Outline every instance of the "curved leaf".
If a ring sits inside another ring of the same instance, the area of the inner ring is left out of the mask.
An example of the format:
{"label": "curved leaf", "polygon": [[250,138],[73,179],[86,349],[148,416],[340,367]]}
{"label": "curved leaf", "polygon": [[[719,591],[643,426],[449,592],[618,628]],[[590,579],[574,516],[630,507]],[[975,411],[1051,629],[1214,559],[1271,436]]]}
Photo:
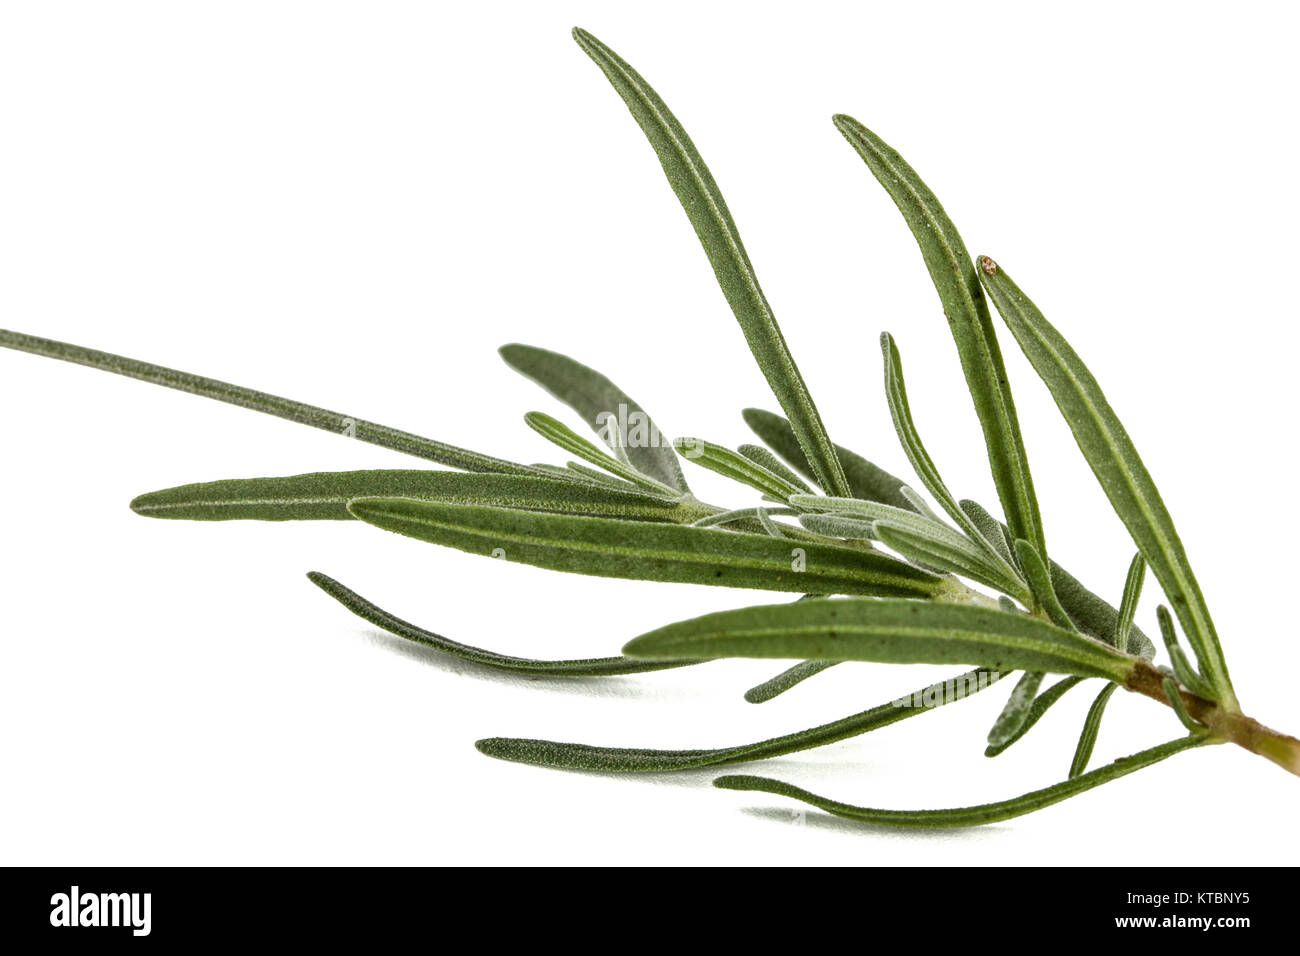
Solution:
{"label": "curved leaf", "polygon": [[1047,554],[1029,467],[996,334],[969,254],[958,232],[932,192],[896,151],[855,119],[842,114],[834,117],[835,125],[893,199],[918,244],[942,304],[984,434],[990,465],[1002,507],[1014,536],[1030,540],[1042,555]]}
{"label": "curved leaf", "polygon": [[713,785],[723,789],[766,792],[796,799],[833,814],[858,821],[879,825],[917,828],[974,826],[1006,820],[1044,808],[1154,764],[1183,751],[1204,744],[1205,738],[1190,736],[1163,744],[1117,760],[1109,765],[1062,782],[1009,800],[962,808],[911,811],[857,807],[822,797],[790,784],[761,777],[736,775],[717,778]]}
{"label": "curved leaf", "polygon": [[307,576],[310,581],[353,613],[367,622],[408,641],[432,648],[465,661],[494,669],[533,676],[566,677],[587,677],[625,675],[688,666],[697,662],[688,660],[653,662],[637,661],[622,657],[563,660],[537,660],[506,655],[453,641],[403,620],[380,608],[328,576],[318,572],[310,572]]}
{"label": "curved leaf", "polygon": [[702,244],[724,294],[765,377],[790,420],[822,487],[836,494],[848,494],[842,470],[818,412],[791,355],[738,234],[738,230],[715,181],[687,133],[656,92],[630,65],[588,32],[575,28],[574,38],[608,78],[647,137]]}
{"label": "curved leaf", "polygon": [[[886,396],[899,441],[922,483],[940,505],[974,543],[986,551],[994,562],[1004,563],[993,544],[985,538],[975,523],[968,517],[944,482],[922,441],[911,414],[899,351],[893,338],[886,331],[880,339],[884,361]],[[1009,563],[1006,570],[1014,577],[1019,576]]]}

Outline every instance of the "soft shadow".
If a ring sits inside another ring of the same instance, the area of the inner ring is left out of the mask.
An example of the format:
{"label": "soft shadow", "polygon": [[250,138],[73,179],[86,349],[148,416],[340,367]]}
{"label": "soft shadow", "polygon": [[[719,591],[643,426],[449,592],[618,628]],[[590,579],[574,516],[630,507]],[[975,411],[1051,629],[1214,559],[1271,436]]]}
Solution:
{"label": "soft shadow", "polygon": [[918,828],[896,827],[853,820],[810,808],[795,803],[783,808],[771,807],[745,807],[740,811],[750,817],[789,826],[803,826],[845,834],[876,838],[884,837],[922,842],[976,842],[1008,832],[1008,828],[991,825],[960,828]]}

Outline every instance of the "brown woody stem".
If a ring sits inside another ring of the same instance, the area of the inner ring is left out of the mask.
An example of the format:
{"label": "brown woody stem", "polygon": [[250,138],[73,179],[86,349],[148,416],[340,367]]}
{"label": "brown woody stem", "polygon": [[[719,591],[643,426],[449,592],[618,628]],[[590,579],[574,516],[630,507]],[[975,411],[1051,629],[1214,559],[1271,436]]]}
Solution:
{"label": "brown woody stem", "polygon": [[[1273,730],[1239,712],[1225,708],[1220,704],[1200,697],[1180,688],[1179,693],[1188,716],[1208,729],[1213,736],[1221,741],[1234,743],[1279,765],[1293,774],[1300,775],[1300,740]],[[1166,675],[1145,661],[1139,661],[1134,667],[1125,685],[1127,689],[1170,705],[1164,689]]]}

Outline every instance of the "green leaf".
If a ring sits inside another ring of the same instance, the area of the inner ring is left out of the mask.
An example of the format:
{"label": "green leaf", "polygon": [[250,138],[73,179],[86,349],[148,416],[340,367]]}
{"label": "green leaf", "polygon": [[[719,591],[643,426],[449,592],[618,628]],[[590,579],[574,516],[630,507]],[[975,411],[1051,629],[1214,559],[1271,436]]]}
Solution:
{"label": "green leaf", "polygon": [[1070,630],[1074,629],[1073,623],[1060,602],[1053,588],[1049,571],[1042,557],[1031,543],[1023,539],[1017,539],[1014,544],[1016,557],[1033,594],[1036,604],[1041,607],[1051,621],[1058,626]]}
{"label": "green leaf", "polygon": [[796,508],[827,510],[840,517],[857,517],[872,521],[872,533],[889,546],[912,559],[966,576],[1023,599],[1028,598],[1028,591],[1015,571],[987,546],[982,547],[936,519],[880,503],[859,499],[804,495],[794,495],[788,500]]}
{"label": "green leaf", "polygon": [[[556,468],[554,473],[558,476],[571,480],[576,479],[588,479],[596,484],[620,490],[638,492],[644,494],[647,490],[644,485],[638,485],[597,469],[589,467],[578,462],[568,461],[562,469]],[[540,465],[534,465],[535,469],[545,467]],[[654,495],[661,496],[657,490]]]}
{"label": "green leaf", "polygon": [[924,446],[911,414],[898,347],[889,333],[883,333],[880,340],[885,366],[885,381],[887,400],[900,443],[922,483],[943,509],[972,540],[986,550],[994,560],[1001,560],[994,546],[984,538],[978,527],[961,508],[941,477],[936,466]]}
{"label": "green leaf", "polygon": [[1119,685],[1112,682],[1105,685],[1094,700],[1087,714],[1069,771],[1069,778],[1076,778],[1085,772],[1092,755],[1104,711],[1109,700]]}
{"label": "green leaf", "polygon": [[987,554],[964,538],[954,533],[944,534],[934,533],[933,529],[942,527],[934,524],[930,529],[921,530],[892,521],[878,520],[873,527],[878,538],[884,545],[913,560],[929,567],[945,570],[971,579],[1024,600],[1027,596],[1024,586],[1012,575],[989,560]]}
{"label": "green leaf", "polygon": [[[1040,670],[1125,681],[1135,661],[1102,643],[1031,617],[977,606],[900,600],[865,600],[852,598],[755,607],[719,612],[668,625],[635,638],[622,649],[626,656],[643,658],[712,658],[736,657],[874,661],[884,663],[964,663],[1002,672],[1017,670]],[[673,526],[646,526],[657,530]]]}
{"label": "green leaf", "polygon": [[983,430],[991,469],[1002,507],[1015,538],[1029,539],[1042,555],[1047,555],[1038,508],[1025,450],[995,331],[971,259],[962,239],[932,192],[899,154],[859,122],[845,115],[836,115],[833,122],[895,202],[917,242],[940,299],[958,351],[966,381]]}
{"label": "green leaf", "polygon": [[741,455],[779,477],[802,492],[812,493],[812,487],[768,450],[762,446],[750,444],[741,444],[737,450]]}
{"label": "green leaf", "polygon": [[849,494],[843,472],[817,410],[780,331],[719,188],[688,135],[660,97],[633,68],[591,34],[575,28],[574,39],[602,70],[631,112],[657,154],[669,182],[699,237],[723,292],[765,377],[786,413],[822,487],[835,494]]}
{"label": "green leaf", "polygon": [[[1081,583],[1056,561],[1050,561],[1050,571],[1052,588],[1076,629],[1084,633],[1113,645],[1118,623],[1117,609]],[[1155,657],[1155,646],[1140,628],[1131,626],[1128,652],[1148,661]],[[1009,530],[974,501],[962,501],[963,510],[979,524],[981,515],[994,524],[1005,542]]]}
{"label": "green leaf", "polygon": [[1114,645],[1122,651],[1130,651],[1129,638],[1144,580],[1146,565],[1145,560],[1139,551],[1132,560],[1127,574],[1114,636]]}
{"label": "green leaf", "polygon": [[1025,672],[1017,683],[987,736],[988,749],[1003,750],[1013,740],[1021,736],[1041,684],[1045,675],[1040,671]]}
{"label": "green leaf", "polygon": [[1047,386],[1106,495],[1177,610],[1178,616],[1217,698],[1230,710],[1238,708],[1213,621],[1171,518],[1140,456],[1091,372],[1056,329],[993,260],[981,256],[979,275],[1021,348]]}
{"label": "green leaf", "polygon": [[352,499],[370,497],[403,498],[561,513],[606,516],[638,520],[690,523],[707,513],[700,506],[633,491],[621,491],[573,481],[542,477],[408,470],[315,473],[285,477],[222,480],[185,485],[141,495],[130,503],[133,510],[148,517],[195,520],[352,520],[346,504]]}
{"label": "green leaf", "polygon": [[0,330],[0,346],[90,367],[249,409],[466,471],[490,473],[537,474],[532,468],[367,421],[351,416],[235,385],[108,353],[6,330]]}
{"label": "green leaf", "polygon": [[[852,497],[878,501],[898,507],[915,509],[900,490],[906,485],[903,481],[852,451],[839,445],[834,445]],[[746,424],[774,451],[802,476],[815,481],[816,475],[802,449],[790,423],[780,415],[760,409],[748,408],[741,412]]]}
{"label": "green leaf", "polygon": [[1191,717],[1187,710],[1174,680],[1170,678],[1165,678],[1162,683],[1164,691],[1175,713],[1180,721],[1191,734],[1208,734],[1208,730],[1205,726],[1198,723]]}
{"label": "green leaf", "polygon": [[1004,526],[985,509],[975,501],[963,498],[958,504],[986,542],[990,543],[999,556],[1010,566],[1015,567],[1015,561],[1006,537]]}
{"label": "green leaf", "polygon": [[1049,806],[1159,762],[1181,752],[1206,743],[1205,738],[1189,736],[1150,748],[1069,780],[1004,801],[962,808],[911,811],[857,807],[822,797],[790,784],[761,777],[736,775],[717,778],[713,784],[723,789],[766,792],[796,799],[835,815],[870,824],[916,828],[976,826],[1011,819]]}
{"label": "green leaf", "polygon": [[689,489],[671,445],[643,409],[616,385],[602,374],[562,354],[523,344],[510,344],[500,348],[499,353],[507,364],[577,412],[605,441],[613,450],[621,447],[626,453],[629,464],[642,474],[683,493],[688,493]]}
{"label": "green leaf", "polygon": [[1160,604],[1157,608],[1157,616],[1162,636],[1171,661],[1173,673],[1181,684],[1197,696],[1212,700],[1214,691],[1190,663],[1179,645],[1169,610],[1166,606]]}
{"label": "green leaf", "polygon": [[795,515],[799,513],[794,510],[781,508],[773,509],[761,509],[757,506],[720,512],[708,515],[693,522],[693,526],[701,528],[716,527],[736,523],[758,522],[758,514],[760,510],[766,510],[768,514]]}
{"label": "green leaf", "polygon": [[780,538],[787,538],[786,533],[778,523],[774,521],[766,508],[760,507],[756,509],[757,517],[765,533],[773,537]]}
{"label": "green leaf", "polygon": [[841,662],[809,660],[800,662],[788,668],[772,678],[747,690],[743,698],[750,703],[764,703],[782,694],[808,679]]}
{"label": "green leaf", "polygon": [[1024,736],[1066,692],[1084,681],[1083,677],[1071,676],[1062,679],[1034,698],[1025,719],[1011,736],[996,746],[988,746],[983,754],[987,757],[996,757]]}
{"label": "green leaf", "polygon": [[559,421],[544,413],[534,411],[526,414],[523,418],[528,426],[559,447],[572,454],[604,469],[614,476],[658,494],[673,497],[680,497],[680,493],[674,489],[642,474],[630,466],[607,454]]}
{"label": "green leaf", "polygon": [[[486,755],[517,762],[562,769],[614,772],[654,772],[675,771],[764,759],[835,743],[927,712],[980,691],[997,680],[997,676],[977,669],[860,713],[806,730],[746,745],[714,749],[666,750],[603,747],[520,738],[491,738],[478,741],[475,746]],[[912,705],[913,700],[924,702],[917,706]]]}
{"label": "green leaf", "polygon": [[348,508],[356,517],[387,530],[469,552],[550,569],[597,576],[825,594],[836,593],[928,597],[945,591],[945,581],[889,556],[829,545],[785,541],[761,535],[686,526],[571,516],[387,498],[364,498],[350,502]]}
{"label": "green leaf", "polygon": [[673,445],[681,456],[692,462],[730,479],[749,486],[774,499],[784,502],[793,494],[799,494],[801,489],[780,476],[746,457],[725,447],[695,438],[674,439]]}
{"label": "green leaf", "polygon": [[378,607],[337,581],[319,572],[311,572],[307,576],[310,581],[360,618],[388,632],[411,642],[430,647],[465,661],[498,670],[535,676],[560,677],[592,677],[622,675],[688,666],[698,662],[686,660],[680,661],[645,662],[619,657],[564,660],[540,660],[510,656],[453,641],[403,620]]}
{"label": "green leaf", "polygon": [[804,528],[821,536],[854,540],[873,540],[877,538],[873,521],[844,516],[839,514],[799,514],[799,522]]}
{"label": "green leaf", "polygon": [[[1109,643],[1113,641],[1117,629],[1118,613],[1116,608],[1088,589],[1057,562],[1051,561],[1052,588],[1078,630]],[[1130,631],[1128,652],[1150,661],[1155,655],[1155,647],[1149,638],[1135,624]]]}

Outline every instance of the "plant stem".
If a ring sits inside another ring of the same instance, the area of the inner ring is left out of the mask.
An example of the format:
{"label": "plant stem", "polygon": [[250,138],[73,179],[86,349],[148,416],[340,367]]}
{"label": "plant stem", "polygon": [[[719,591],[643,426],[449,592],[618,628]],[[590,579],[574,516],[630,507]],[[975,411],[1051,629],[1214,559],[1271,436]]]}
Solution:
{"label": "plant stem", "polygon": [[[1200,697],[1180,688],[1179,694],[1188,715],[1198,723],[1204,725],[1212,736],[1220,741],[1233,743],[1268,759],[1294,774],[1300,776],[1300,740],[1267,727],[1237,710]],[[1125,686],[1129,690],[1159,701],[1167,706],[1171,706],[1163,687],[1167,675],[1145,661],[1138,661]]]}

